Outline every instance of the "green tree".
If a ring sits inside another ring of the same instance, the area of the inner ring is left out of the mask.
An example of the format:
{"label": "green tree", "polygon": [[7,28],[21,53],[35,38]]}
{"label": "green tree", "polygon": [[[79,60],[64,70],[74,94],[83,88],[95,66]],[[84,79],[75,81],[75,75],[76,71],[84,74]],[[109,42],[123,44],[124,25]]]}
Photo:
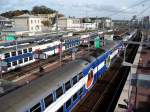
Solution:
{"label": "green tree", "polygon": [[45,6],[35,6],[33,7],[31,12],[34,14],[50,14],[56,12],[55,10],[48,8]]}
{"label": "green tree", "polygon": [[42,24],[47,27],[49,27],[51,25],[49,21],[42,21]]}

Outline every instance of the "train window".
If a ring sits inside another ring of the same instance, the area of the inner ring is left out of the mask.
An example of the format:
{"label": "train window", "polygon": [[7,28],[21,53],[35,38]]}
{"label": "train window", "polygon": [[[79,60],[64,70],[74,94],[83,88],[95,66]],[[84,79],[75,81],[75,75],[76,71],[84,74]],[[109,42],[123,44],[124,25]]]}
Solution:
{"label": "train window", "polygon": [[11,51],[12,56],[16,56],[16,51],[12,52]]}
{"label": "train window", "polygon": [[10,62],[8,63],[7,64],[8,69],[10,66],[11,68],[11,63]]}
{"label": "train window", "polygon": [[11,63],[13,64],[11,65],[16,66],[17,65],[17,61],[15,61]]}
{"label": "train window", "polygon": [[67,44],[66,46],[67,50],[69,47]]}
{"label": "train window", "polygon": [[66,91],[71,88],[71,84],[69,80],[68,82],[65,83],[65,89]]}
{"label": "train window", "polygon": [[68,108],[71,104],[71,99],[69,99],[66,103],[66,108]]}
{"label": "train window", "polygon": [[23,63],[23,60],[21,58],[18,62],[19,64]]}
{"label": "train window", "polygon": [[45,99],[44,97],[45,107],[48,107],[53,101],[53,95],[52,94],[48,95]]}
{"label": "train window", "polygon": [[28,58],[24,58],[24,62],[27,62],[28,60]]}
{"label": "train window", "polygon": [[28,51],[31,52],[32,52],[32,48],[28,48]]}
{"label": "train window", "polygon": [[63,94],[63,90],[62,87],[59,87],[56,91],[56,98],[58,98]]}
{"label": "train window", "polygon": [[29,56],[29,60],[33,60],[33,59],[32,55],[30,58]]}
{"label": "train window", "polygon": [[79,92],[79,95],[81,95],[83,91],[83,87],[79,90],[78,94]]}
{"label": "train window", "polygon": [[18,52],[18,55],[21,55],[22,53],[22,51],[20,49]]}
{"label": "train window", "polygon": [[41,112],[41,107],[39,102],[38,104],[34,105],[30,110],[30,112]]}
{"label": "train window", "polygon": [[77,83],[77,76],[76,76],[72,78],[73,82],[73,85]]}
{"label": "train window", "polygon": [[82,72],[80,73],[79,74],[79,80],[83,78],[83,76]]}
{"label": "train window", "polygon": [[27,49],[23,49],[23,53],[27,53]]}
{"label": "train window", "polygon": [[10,57],[10,53],[5,53],[5,59]]}
{"label": "train window", "polygon": [[73,96],[73,101],[75,101],[76,100],[78,95],[77,94],[76,92]]}
{"label": "train window", "polygon": [[63,106],[56,111],[58,112],[65,112],[63,110]]}

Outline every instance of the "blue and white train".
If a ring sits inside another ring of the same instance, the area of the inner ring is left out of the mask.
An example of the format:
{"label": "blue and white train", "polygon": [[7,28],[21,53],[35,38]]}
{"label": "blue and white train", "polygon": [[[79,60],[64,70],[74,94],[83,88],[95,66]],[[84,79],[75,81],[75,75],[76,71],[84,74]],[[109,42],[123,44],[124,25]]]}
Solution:
{"label": "blue and white train", "polygon": [[62,42],[62,46],[60,49],[60,40],[50,41],[44,42],[40,41],[35,43],[30,44],[30,43],[23,44],[10,46],[0,48],[0,57],[1,61],[3,61],[7,63],[7,70],[5,71],[9,71],[19,67],[21,67],[34,62],[35,60],[33,56],[35,51],[38,50],[43,50],[41,51],[47,55],[45,56],[50,56],[56,54],[57,54],[61,51],[59,50],[65,51],[72,48],[80,45],[80,39],[77,37],[69,39],[65,38]]}
{"label": "blue and white train", "polygon": [[97,55],[92,55],[88,56],[88,58],[75,60],[64,65],[62,67],[50,72],[38,79],[33,81],[30,83],[24,86],[1,97],[0,98],[0,111],[5,112],[70,112],[77,104],[86,94],[93,86],[97,80],[99,78],[107,71],[110,66],[112,61],[118,54],[122,49],[123,48],[123,44],[122,43],[118,43],[115,47],[110,50],[107,51],[100,55],[96,50],[91,52],[95,53],[96,52]]}
{"label": "blue and white train", "polygon": [[[41,50],[48,56],[55,55],[53,54],[57,54],[61,51],[59,50],[65,51],[72,48],[81,45],[79,44],[87,45],[89,38],[87,37],[94,38],[98,35],[95,33],[92,34],[85,34],[78,36],[80,37],[70,38],[66,38],[64,37],[62,42],[62,46],[60,49],[60,40],[54,40],[52,41],[47,38],[47,40],[39,40],[34,43],[30,44],[31,43],[21,43],[18,45],[12,44],[7,44],[7,46],[0,46],[0,60],[7,63],[7,67],[5,71],[2,72],[10,71],[17,68],[27,65],[31,63],[35,62],[35,60],[33,56],[35,51],[40,49]],[[134,31],[130,36],[129,40],[135,33]],[[108,30],[108,32],[112,31],[113,30]],[[104,32],[100,32],[100,34],[102,33]]]}

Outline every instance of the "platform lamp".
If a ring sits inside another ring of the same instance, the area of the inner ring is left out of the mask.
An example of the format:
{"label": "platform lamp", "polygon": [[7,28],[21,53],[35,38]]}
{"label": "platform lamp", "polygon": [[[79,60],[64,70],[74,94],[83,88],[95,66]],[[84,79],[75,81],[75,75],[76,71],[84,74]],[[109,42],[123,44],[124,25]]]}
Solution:
{"label": "platform lamp", "polygon": [[63,48],[63,44],[62,46],[63,39],[61,37],[60,39],[59,51],[59,55],[60,61],[59,59],[60,63],[60,67],[62,64],[62,58]]}

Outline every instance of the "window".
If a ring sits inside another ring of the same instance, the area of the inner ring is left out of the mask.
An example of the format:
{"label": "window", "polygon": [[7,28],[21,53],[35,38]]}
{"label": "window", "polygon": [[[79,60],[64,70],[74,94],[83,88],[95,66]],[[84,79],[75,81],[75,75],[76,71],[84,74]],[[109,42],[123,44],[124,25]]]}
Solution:
{"label": "window", "polygon": [[66,103],[66,108],[68,108],[71,104],[71,99],[69,99]]}
{"label": "window", "polygon": [[70,81],[69,81],[65,83],[65,89],[66,91],[71,88],[71,86]]}
{"label": "window", "polygon": [[29,60],[33,60],[33,59],[32,55],[30,58],[29,56]]}
{"label": "window", "polygon": [[79,74],[79,80],[83,78],[83,76],[82,72],[80,73]]}
{"label": "window", "polygon": [[35,22],[36,24],[36,20],[34,20]]}
{"label": "window", "polygon": [[73,96],[73,100],[74,102],[77,98],[77,94],[76,92]]}
{"label": "window", "polygon": [[11,63],[10,62],[8,63],[7,64],[8,69],[10,66],[11,68]]}
{"label": "window", "polygon": [[23,60],[21,58],[18,62],[19,64],[23,63]]}
{"label": "window", "polygon": [[11,63],[13,64],[11,65],[16,66],[17,65],[17,61],[15,61]]}
{"label": "window", "polygon": [[83,91],[83,86],[79,91],[79,95],[81,95]]}
{"label": "window", "polygon": [[58,98],[63,94],[63,90],[62,87],[59,87],[56,91],[56,98]]}
{"label": "window", "polygon": [[18,52],[18,55],[21,55],[22,53],[22,51],[20,49]]}
{"label": "window", "polygon": [[24,62],[27,62],[28,60],[28,58],[24,58]]}
{"label": "window", "polygon": [[63,106],[56,111],[58,112],[65,112],[63,110]]}
{"label": "window", "polygon": [[5,59],[10,57],[10,53],[5,53]]}
{"label": "window", "polygon": [[28,51],[31,52],[32,52],[32,48],[28,48]]}
{"label": "window", "polygon": [[73,85],[77,83],[77,76],[76,76],[72,78],[73,82]]}
{"label": "window", "polygon": [[16,56],[16,51],[12,52],[11,51],[12,56]]}
{"label": "window", "polygon": [[31,19],[31,25],[33,21]]}
{"label": "window", "polygon": [[48,107],[53,101],[53,95],[52,94],[48,95],[45,99],[44,97],[45,107]]}
{"label": "window", "polygon": [[30,110],[30,112],[41,112],[41,107],[39,102],[38,104],[34,105]]}
{"label": "window", "polygon": [[27,53],[27,49],[23,49],[23,52],[26,53]]}

